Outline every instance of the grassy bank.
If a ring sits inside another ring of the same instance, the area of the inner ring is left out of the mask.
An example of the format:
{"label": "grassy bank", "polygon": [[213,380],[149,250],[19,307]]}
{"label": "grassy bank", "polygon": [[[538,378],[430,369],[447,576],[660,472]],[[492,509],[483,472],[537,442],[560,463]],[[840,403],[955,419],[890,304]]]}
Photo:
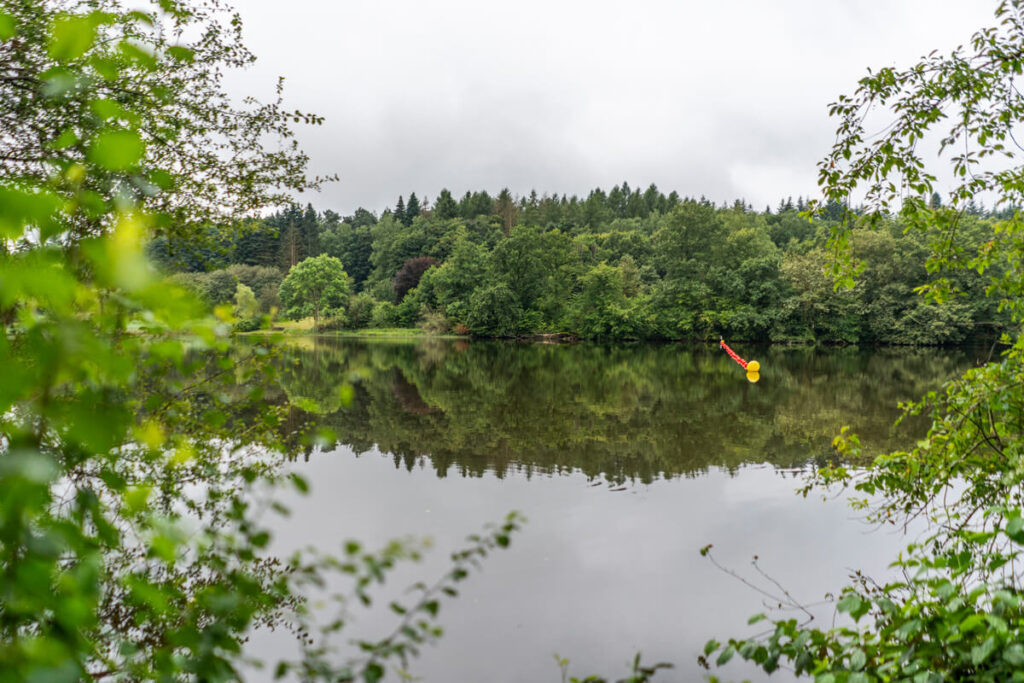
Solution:
{"label": "grassy bank", "polygon": [[326,336],[361,338],[460,338],[459,335],[431,333],[419,328],[364,328],[347,330],[327,330],[315,331],[312,317],[296,321],[275,321],[269,329],[263,329],[241,334],[262,334],[283,333],[287,335],[307,335],[316,334]]}

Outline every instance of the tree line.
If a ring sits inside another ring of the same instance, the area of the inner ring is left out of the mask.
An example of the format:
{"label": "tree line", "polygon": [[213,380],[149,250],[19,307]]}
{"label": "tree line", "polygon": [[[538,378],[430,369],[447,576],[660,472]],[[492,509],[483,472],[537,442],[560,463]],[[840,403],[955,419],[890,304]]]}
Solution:
{"label": "tree line", "polygon": [[[849,240],[861,270],[853,287],[836,289],[825,268],[832,258],[828,240],[847,215],[856,222],[859,211],[831,200],[815,219],[805,218],[808,204],[801,196],[758,211],[741,199],[728,206],[661,191],[653,184],[642,191],[623,182],[607,192],[595,188],[586,197],[465,191],[460,200],[444,189],[433,203],[412,192],[378,214],[361,207],[349,216],[295,205],[231,231],[210,230],[209,240],[185,241],[163,236],[150,243],[149,254],[178,282],[214,305],[233,302],[238,282],[253,290],[263,314],[276,309],[285,317],[311,315],[311,307],[281,300],[279,288],[286,275],[307,258],[329,256],[338,261],[345,278],[323,310],[329,327],[416,327],[494,337],[563,333],[598,339],[718,339],[846,343],[946,344],[999,335],[1008,319],[984,293],[984,280],[977,271],[958,271],[953,277],[961,295],[941,303],[923,300],[916,292],[933,279],[925,261],[938,233],[906,230],[898,218],[888,217],[881,226],[854,228]],[[972,201],[965,209],[953,248],[975,251],[998,222],[1012,216],[1013,210],[989,211]],[[937,194],[927,201],[931,211],[944,212]]]}

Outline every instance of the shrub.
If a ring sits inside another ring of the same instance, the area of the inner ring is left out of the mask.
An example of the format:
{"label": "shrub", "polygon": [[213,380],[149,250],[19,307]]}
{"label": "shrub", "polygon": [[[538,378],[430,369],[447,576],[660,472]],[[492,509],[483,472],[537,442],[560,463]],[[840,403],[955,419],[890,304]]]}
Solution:
{"label": "shrub", "polygon": [[451,330],[451,324],[443,312],[428,309],[422,313],[418,327],[430,334],[445,334]]}
{"label": "shrub", "polygon": [[348,304],[348,319],[350,327],[357,329],[368,327],[372,325],[374,309],[376,302],[370,294],[363,292],[350,297]]}
{"label": "shrub", "polygon": [[371,318],[372,326],[377,328],[396,327],[397,314],[396,307],[393,303],[387,301],[377,302],[373,309]]}
{"label": "shrub", "polygon": [[239,318],[244,319],[251,319],[256,318],[259,312],[259,305],[251,288],[240,282],[236,285],[234,315]]}
{"label": "shrub", "polygon": [[243,319],[236,322],[233,328],[236,332],[249,332],[261,329],[264,319],[259,317],[252,317]]}
{"label": "shrub", "polygon": [[484,336],[509,336],[518,332],[522,311],[514,294],[503,282],[477,291],[471,296],[467,324],[473,334]]}

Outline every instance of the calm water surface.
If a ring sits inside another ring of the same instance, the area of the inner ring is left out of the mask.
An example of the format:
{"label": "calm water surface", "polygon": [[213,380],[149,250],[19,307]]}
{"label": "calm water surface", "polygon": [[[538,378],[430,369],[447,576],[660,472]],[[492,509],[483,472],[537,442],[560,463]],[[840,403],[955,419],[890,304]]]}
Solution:
{"label": "calm water surface", "polygon": [[[407,584],[441,574],[448,552],[459,547],[464,536],[516,509],[530,520],[508,550],[495,554],[440,613],[447,635],[412,664],[411,672],[427,681],[559,681],[554,652],[571,660],[571,675],[626,675],[626,661],[641,650],[645,660],[676,663],[660,680],[701,680],[696,658],[707,638],[747,634],[746,617],[766,609],[761,596],[710,564],[698,551],[710,542],[719,561],[756,580],[751,558],[806,603],[818,602],[856,567],[880,576],[905,537],[861,524],[842,501],[794,495],[805,470],[834,457],[829,442],[844,424],[858,432],[869,452],[905,447],[921,432],[920,422],[892,430],[898,401],[916,398],[977,361],[979,354],[957,350],[736,348],[762,364],[761,381],[750,385],[740,368],[715,347],[670,345],[569,346],[436,340],[406,343],[309,339],[286,352],[277,395],[307,409],[292,414],[295,427],[312,420],[338,434],[338,444],[300,454],[294,466],[314,484],[311,496],[288,501],[295,512],[278,527],[278,551],[313,545],[332,551],[350,537],[376,547],[399,536],[430,536],[436,548],[423,563],[398,571],[382,594],[381,609],[361,614],[344,637],[380,638],[394,627],[383,606]],[[264,657],[288,651],[279,634],[257,633],[252,647]],[[761,679],[755,670],[740,665],[721,672],[734,679]],[[352,385],[354,400],[345,408],[339,386]],[[816,610],[823,626],[832,620],[830,604]]]}

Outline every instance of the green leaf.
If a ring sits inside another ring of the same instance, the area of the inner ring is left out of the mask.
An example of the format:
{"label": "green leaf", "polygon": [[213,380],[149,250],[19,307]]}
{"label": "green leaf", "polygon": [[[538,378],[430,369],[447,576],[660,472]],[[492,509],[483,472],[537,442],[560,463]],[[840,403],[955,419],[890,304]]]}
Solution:
{"label": "green leaf", "polygon": [[128,114],[121,104],[111,99],[97,99],[90,102],[90,109],[101,119],[105,121],[122,118],[128,118]]}
{"label": "green leaf", "polygon": [[1003,659],[1013,666],[1016,667],[1024,667],[1024,645],[1017,643],[1013,643],[1003,651]]}
{"label": "green leaf", "polygon": [[961,621],[959,625],[960,632],[970,632],[976,628],[985,621],[985,615],[976,613],[968,616]]}
{"label": "green leaf", "polygon": [[971,649],[971,661],[973,665],[977,666],[986,660],[992,653],[995,649],[997,643],[993,637],[990,637],[980,645],[976,646]]}
{"label": "green leaf", "polygon": [[304,494],[309,492],[310,488],[306,479],[302,476],[294,472],[290,473],[289,477],[295,487],[299,492]]}
{"label": "green leaf", "polygon": [[172,46],[167,49],[167,54],[176,60],[188,63],[193,63],[195,54],[192,49],[179,46]]}
{"label": "green leaf", "polygon": [[382,667],[377,662],[369,662],[363,672],[363,678],[366,683],[375,683],[383,677],[384,671]]}
{"label": "green leaf", "polygon": [[78,142],[79,138],[76,132],[71,127],[63,131],[57,138],[49,143],[48,148],[55,150],[61,150],[71,146]]}
{"label": "green leaf", "polygon": [[131,62],[145,69],[151,70],[155,68],[157,64],[157,60],[152,53],[141,46],[127,41],[122,41],[119,45],[120,51],[125,58]]}
{"label": "green leaf", "polygon": [[0,11],[0,40],[6,40],[14,36],[16,31],[16,24],[14,18],[8,14]]}
{"label": "green leaf", "polygon": [[1006,526],[1006,534],[1017,543],[1024,544],[1024,517],[1017,516],[1010,519]]}
{"label": "green leaf", "polygon": [[59,62],[65,62],[74,60],[82,56],[92,45],[96,34],[94,21],[88,16],[75,15],[56,20],[52,29],[49,50],[50,57]]}
{"label": "green leaf", "polygon": [[137,133],[129,130],[106,130],[99,133],[92,141],[89,147],[88,154],[90,161],[110,171],[123,171],[130,170],[136,167],[142,158],[145,151],[145,146]]}
{"label": "green leaf", "polygon": [[841,599],[837,605],[837,610],[841,612],[848,612],[856,622],[870,610],[870,602],[864,600],[856,594],[850,593]]}

